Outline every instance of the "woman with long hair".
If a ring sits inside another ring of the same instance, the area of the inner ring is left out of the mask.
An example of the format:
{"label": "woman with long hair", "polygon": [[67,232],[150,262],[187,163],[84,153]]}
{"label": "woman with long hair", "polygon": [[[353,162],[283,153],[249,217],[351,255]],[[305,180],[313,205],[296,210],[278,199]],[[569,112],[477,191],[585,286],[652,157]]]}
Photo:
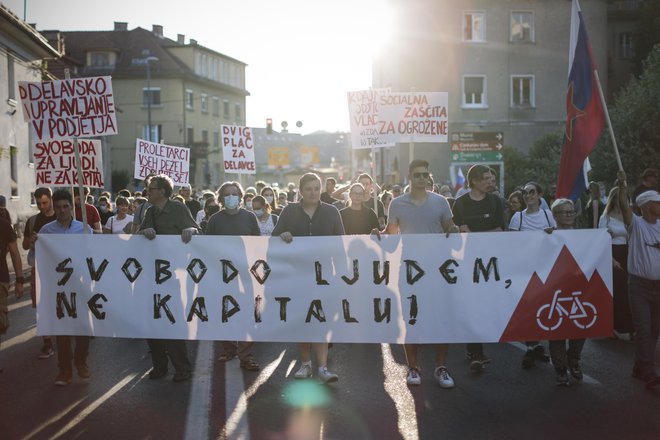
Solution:
{"label": "woman with long hair", "polygon": [[628,240],[628,235],[626,227],[623,221],[623,216],[618,203],[619,191],[619,187],[613,187],[609,194],[608,200],[603,213],[599,220],[598,227],[607,229],[612,238],[613,274],[613,280],[614,332],[616,336],[622,339],[628,340],[632,339],[634,329],[628,296],[628,288],[627,284],[628,274],[627,270]]}
{"label": "woman with long hair", "polygon": [[109,234],[118,234],[123,233],[124,226],[133,221],[133,216],[128,214],[129,206],[129,200],[123,196],[118,196],[115,202],[117,209],[117,213],[108,219],[103,228],[103,232]]}
{"label": "woman with long hair", "polygon": [[278,204],[278,196],[277,191],[273,188],[269,186],[266,186],[262,189],[260,194],[270,206],[272,213],[273,213],[279,216],[281,212],[282,208]]}

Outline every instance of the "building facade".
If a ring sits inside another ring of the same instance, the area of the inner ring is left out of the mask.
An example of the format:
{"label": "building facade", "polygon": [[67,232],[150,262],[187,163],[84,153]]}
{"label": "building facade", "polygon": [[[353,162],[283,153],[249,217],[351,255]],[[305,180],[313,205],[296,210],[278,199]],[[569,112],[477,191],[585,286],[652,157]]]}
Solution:
{"label": "building facade", "polygon": [[47,61],[60,56],[57,46],[53,46],[31,26],[21,20],[4,6],[0,4],[0,195],[6,196],[8,209],[14,223],[22,222],[35,211],[33,196],[35,188],[35,176],[34,167],[31,162],[28,124],[24,121],[22,112],[19,108],[18,81],[39,81],[53,79],[46,69]]}
{"label": "building facade", "polygon": [[[373,66],[373,87],[390,87],[395,91],[449,91],[449,136],[461,132],[503,132],[505,144],[526,153],[540,135],[562,131],[565,121],[571,0],[472,0],[464,3],[441,0],[391,0],[400,17],[396,33]],[[606,61],[607,0],[581,0],[581,6],[597,64],[605,73]],[[437,180],[448,180],[452,162],[448,144],[415,144],[413,156],[429,160]],[[408,169],[394,170],[395,159],[402,164],[408,164],[410,147],[405,143],[386,153],[384,176],[398,172],[405,176]],[[607,89],[606,76],[601,75],[603,89]]]}

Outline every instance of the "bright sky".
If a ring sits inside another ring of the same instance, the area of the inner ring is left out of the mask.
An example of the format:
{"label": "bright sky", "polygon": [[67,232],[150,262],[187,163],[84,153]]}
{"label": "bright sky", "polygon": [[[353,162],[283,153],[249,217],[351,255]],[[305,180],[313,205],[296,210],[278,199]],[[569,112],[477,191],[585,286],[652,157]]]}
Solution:
{"label": "bright sky", "polygon": [[[36,23],[38,30],[112,30],[115,21],[128,22],[129,30],[140,26],[150,31],[153,24],[163,25],[165,36],[175,40],[178,33],[197,40],[199,44],[247,63],[246,86],[251,95],[247,99],[247,125],[264,127],[266,118],[272,118],[275,130],[279,130],[281,121],[288,121],[290,131],[305,134],[318,130],[335,131],[349,131],[349,125],[346,92],[371,87],[371,59],[385,33],[376,29],[391,29],[392,17],[384,7],[384,0],[107,0],[26,0],[27,4],[27,23]],[[24,0],[0,0],[19,17],[23,19]],[[303,128],[295,128],[296,121],[303,121]]]}

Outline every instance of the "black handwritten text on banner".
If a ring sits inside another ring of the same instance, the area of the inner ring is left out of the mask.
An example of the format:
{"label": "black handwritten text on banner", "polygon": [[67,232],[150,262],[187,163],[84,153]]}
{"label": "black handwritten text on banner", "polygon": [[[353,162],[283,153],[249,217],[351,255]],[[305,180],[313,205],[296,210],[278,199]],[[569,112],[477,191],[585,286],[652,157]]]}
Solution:
{"label": "black handwritten text on banner", "polygon": [[612,330],[612,274],[609,238],[605,230],[574,231],[497,233],[387,236],[382,241],[366,236],[320,237],[296,237],[290,245],[275,237],[196,237],[187,245],[177,236],[160,236],[151,242],[142,236],[40,236],[37,246],[38,335],[65,334],[124,337],[305,342],[322,341],[388,343],[486,342],[607,336]]}

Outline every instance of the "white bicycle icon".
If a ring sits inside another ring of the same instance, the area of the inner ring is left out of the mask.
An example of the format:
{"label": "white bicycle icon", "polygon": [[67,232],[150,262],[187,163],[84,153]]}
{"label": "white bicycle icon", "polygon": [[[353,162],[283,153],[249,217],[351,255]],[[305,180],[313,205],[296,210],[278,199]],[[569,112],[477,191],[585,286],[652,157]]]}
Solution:
{"label": "white bicycle icon", "polygon": [[571,320],[579,329],[587,329],[594,325],[597,319],[597,311],[594,305],[585,301],[581,301],[579,297],[583,293],[579,291],[572,292],[571,296],[560,298],[561,290],[557,290],[554,294],[551,304],[545,304],[539,308],[536,315],[536,319],[539,327],[546,331],[552,331],[558,328],[562,324],[564,316]]}

